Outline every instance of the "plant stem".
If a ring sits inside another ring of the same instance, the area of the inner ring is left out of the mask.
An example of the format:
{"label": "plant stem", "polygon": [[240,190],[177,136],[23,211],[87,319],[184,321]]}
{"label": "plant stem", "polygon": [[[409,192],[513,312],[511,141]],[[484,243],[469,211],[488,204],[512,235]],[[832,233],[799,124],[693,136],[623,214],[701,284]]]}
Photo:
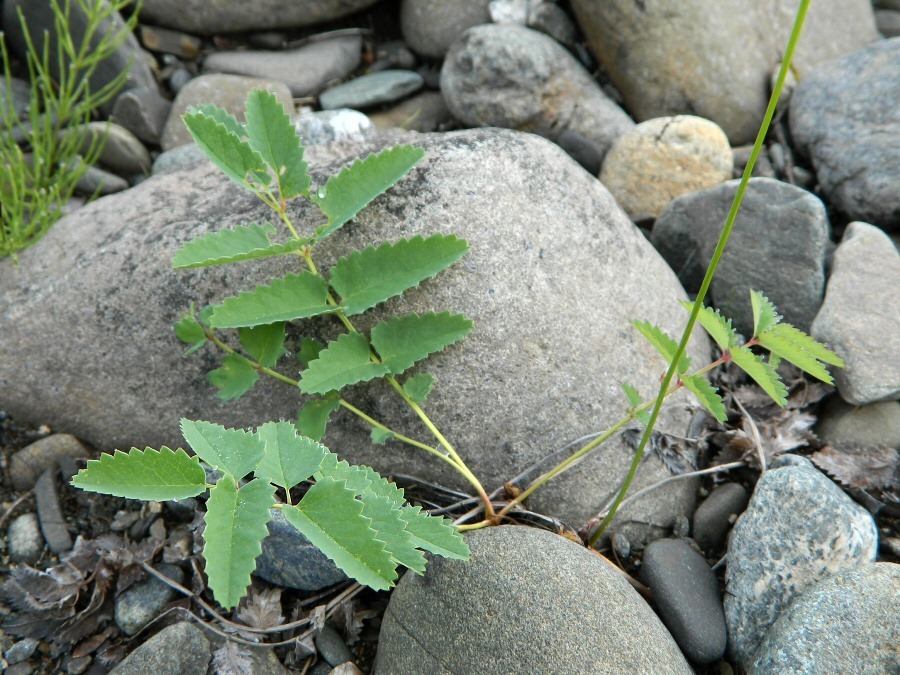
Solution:
{"label": "plant stem", "polygon": [[611,523],[633,480],[660,412],[664,396],[675,374],[678,361],[685,351],[699,312],[731,234],[736,217],[781,94],[802,29],[810,0],[801,0],[779,73],[762,122],[729,212],[680,341],[662,383],[648,423],[622,488],[605,517],[589,540],[589,544],[593,546]]}

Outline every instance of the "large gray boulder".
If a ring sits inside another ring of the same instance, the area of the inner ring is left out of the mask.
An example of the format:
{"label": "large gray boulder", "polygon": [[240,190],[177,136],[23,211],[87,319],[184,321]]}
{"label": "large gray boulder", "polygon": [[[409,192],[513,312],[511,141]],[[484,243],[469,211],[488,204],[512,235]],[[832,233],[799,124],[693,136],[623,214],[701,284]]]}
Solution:
{"label": "large gray boulder", "polygon": [[[425,361],[420,370],[434,374],[439,382],[424,408],[490,490],[581,436],[606,429],[622,417],[626,404],[618,384],[627,380],[647,397],[657,389],[664,362],[628,323],[633,319],[649,320],[676,334],[686,317],[678,301],[685,296],[674,274],[615,203],[606,189],[553,144],[529,134],[493,129],[409,137],[428,155],[405,179],[317,249],[317,264],[326,271],[339,255],[374,242],[437,232],[455,233],[468,240],[471,252],[448,271],[385,305],[390,314],[445,309],[465,313],[476,327],[467,340]],[[23,252],[19,266],[0,260],[0,410],[74,434],[102,449],[184,444],[177,427],[180,416],[242,427],[295,417],[302,397],[286,385],[264,378],[244,397],[228,404],[217,399],[204,377],[220,361],[206,350],[186,361],[171,328],[192,301],[202,306],[286,272],[288,260],[174,272],[169,261],[183,242],[206,232],[271,218],[267,209],[207,162],[153,177],[123,195],[96,201],[58,223],[38,245]],[[534,496],[531,506],[575,522],[584,520],[604,505],[624,476],[633,453],[618,437]],[[373,447],[367,426],[343,410],[335,414],[324,441],[350,461],[370,464],[381,472],[413,475],[463,488],[468,485],[442,461],[396,442]],[[430,435],[387,385],[377,382],[346,391],[347,399],[407,435],[427,441]],[[625,517],[667,527],[677,515],[691,512],[694,488],[679,480],[625,512]],[[316,185],[366,147],[331,145],[306,149]],[[668,407],[660,428],[683,435],[690,415],[677,403]],[[302,233],[322,220],[302,199],[288,209]],[[301,325],[299,335],[335,336],[336,322],[324,319]],[[653,456],[641,467],[641,486],[669,475]],[[698,367],[709,359],[708,342],[698,339],[690,350]],[[288,359],[280,369],[296,379],[297,367]],[[370,328],[377,313],[357,325]],[[288,347],[296,351],[297,331]]]}

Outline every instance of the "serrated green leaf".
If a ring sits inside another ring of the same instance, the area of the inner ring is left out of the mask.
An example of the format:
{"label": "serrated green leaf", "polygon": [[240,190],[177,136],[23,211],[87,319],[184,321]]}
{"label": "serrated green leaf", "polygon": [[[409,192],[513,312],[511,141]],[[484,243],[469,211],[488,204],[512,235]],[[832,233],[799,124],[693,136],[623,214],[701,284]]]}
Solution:
{"label": "serrated green leaf", "polygon": [[427,399],[433,388],[435,381],[432,375],[424,373],[420,373],[409,377],[403,384],[403,389],[407,396],[419,405],[423,404]]}
{"label": "serrated green leaf", "polygon": [[372,520],[371,527],[376,531],[378,540],[384,541],[393,561],[421,575],[425,571],[426,561],[424,555],[412,542],[412,538],[406,528],[406,523],[401,510],[388,499],[380,496],[368,495],[363,498],[363,515]]}
{"label": "serrated green leaf", "polygon": [[303,435],[316,441],[320,440],[324,435],[330,415],[340,406],[340,399],[336,396],[313,399],[304,404],[299,413],[296,426]]}
{"label": "serrated green leaf", "polygon": [[310,362],[318,358],[321,351],[325,348],[324,344],[312,338],[305,337],[301,339],[299,348],[297,354],[297,358],[302,368],[307,368]]}
{"label": "serrated green leaf", "polygon": [[694,394],[696,398],[710,413],[718,422],[725,422],[727,418],[726,408],[722,399],[715,388],[709,383],[703,375],[697,375],[689,376],[685,375],[680,378],[685,387]]}
{"label": "serrated green leaf", "polygon": [[[698,313],[698,320],[706,331],[713,339],[721,350],[725,351],[738,344],[736,334],[730,320],[721,315],[717,310],[703,306]],[[682,306],[690,312],[693,308],[693,303],[685,301],[681,301]]]}
{"label": "serrated green leaf", "polygon": [[280,194],[286,200],[299,195],[308,196],[310,180],[299,137],[282,105],[271,92],[263,90],[254,90],[249,94],[246,104],[246,128],[250,144],[273,170]]}
{"label": "serrated green leaf", "polygon": [[264,447],[264,455],[255,470],[255,475],[266,479],[287,490],[312,476],[319,469],[328,449],[310,438],[297,435],[296,429],[292,423],[282,421],[265,423],[257,429],[257,435]]}
{"label": "serrated green leaf", "polygon": [[779,323],[782,317],[778,314],[774,305],[770,302],[766,296],[759,292],[751,290],[750,292],[754,323],[754,337],[758,336],[762,333],[770,329]]}
{"label": "serrated green leaf", "polygon": [[86,468],[82,469],[73,477],[71,484],[83,490],[116,496],[149,501],[162,501],[189,498],[206,491],[206,477],[197,457],[190,457],[180,448],[174,451],[164,446],[159,451],[149,447],[142,451],[134,447],[127,453],[116,450],[113,455],[101,454],[99,460],[89,460]]}
{"label": "serrated green leaf", "polygon": [[191,346],[185,351],[184,356],[187,356],[195,352],[206,344],[206,335],[203,328],[194,317],[186,315],[178,322],[174,326],[174,330],[177,338],[182,342]]}
{"label": "serrated green leaf", "polygon": [[731,360],[743,370],[782,408],[786,405],[787,390],[774,369],[759,356],[755,354],[745,347],[736,347],[731,350]]}
{"label": "serrated green leaf", "polygon": [[[647,339],[669,364],[677,351],[678,343],[670,337],[660,328],[648,322],[636,321],[631,322]],[[683,353],[680,358],[677,367],[677,373],[680,375],[686,372],[690,366],[690,359],[687,355]]]}
{"label": "serrated green leaf", "polygon": [[845,363],[836,353],[828,349],[821,343],[802,331],[790,324],[785,323],[781,323],[769,332],[781,338],[789,340],[811,355],[813,358],[838,367],[844,367]]}
{"label": "serrated green leaf", "polygon": [[277,322],[272,324],[262,325],[250,328],[240,328],[238,332],[240,342],[249,355],[265,367],[270,368],[287,352],[284,348],[285,334],[285,322]]}
{"label": "serrated green leaf", "polygon": [[[635,409],[642,403],[640,395],[633,386],[626,382],[622,382],[621,386],[628,400],[631,409]],[[635,410],[635,415],[638,420],[646,426],[649,422],[650,416],[646,410],[639,411]]]}
{"label": "serrated green leaf", "polygon": [[473,323],[463,315],[444,312],[438,314],[430,312],[424,315],[410,314],[400,317],[395,317],[378,323],[371,331],[371,343],[381,357],[383,363],[393,375],[399,374],[430,354],[441,350],[465,337],[472,329]]}
{"label": "serrated green leaf", "polygon": [[319,358],[311,362],[308,368],[302,372],[299,385],[302,392],[308,394],[326,394],[331,391],[337,391],[346,386],[384,376],[390,372],[387,366],[371,362],[369,344],[360,333],[348,333],[340,336],[337,340],[333,341],[319,354]]}
{"label": "serrated green leaf", "polygon": [[266,166],[261,156],[245,141],[214,118],[202,113],[187,113],[182,118],[191,135],[210,160],[214,163],[232,180],[241,186],[252,190],[256,190],[250,178],[265,185],[265,180],[260,174],[268,175]]}
{"label": "serrated green leaf", "polygon": [[329,452],[323,460],[321,467],[315,475],[316,480],[326,477],[342,481],[359,496],[375,495],[387,498],[399,508],[405,503],[403,490],[399,488],[368,466],[352,465],[343,460],[339,460],[338,455]]}
{"label": "serrated green leaf", "polygon": [[375,445],[382,445],[388,440],[394,437],[394,433],[377,427],[373,427],[370,433],[371,442]]}
{"label": "serrated green leaf", "polygon": [[[811,337],[799,330],[788,324],[778,324],[771,329],[759,335],[758,339],[760,344],[771,352],[773,356],[783,358],[812,376],[828,384],[833,384],[832,377],[826,368],[812,355],[812,350],[823,351],[828,351]],[[829,357],[837,357],[833,353],[828,352]],[[770,357],[770,366],[773,361]]]}
{"label": "serrated green leaf", "polygon": [[386,590],[392,586],[397,577],[396,566],[384,542],[378,539],[376,531],[371,527],[372,520],[362,515],[363,505],[345,483],[323,476],[305,495],[297,506],[285,506],[283,510],[285,518],[351,578],[376,590]]}
{"label": "serrated green leaf", "polygon": [[336,307],[327,304],[328,287],[324,279],[310,272],[304,272],[300,274],[289,274],[282,278],[274,280],[271,285],[258,285],[253,291],[243,292],[237,296],[225,299],[222,304],[215,306],[210,319],[211,325],[216,328],[228,328],[249,327],[309,317],[335,311]]}
{"label": "serrated green leaf", "polygon": [[182,418],[181,423],[181,430],[184,437],[197,455],[214,469],[219,470],[239,479],[253,471],[258,465],[264,454],[264,445],[255,434],[239,429],[228,429],[221,425],[203,421],[193,421]]}
{"label": "serrated green leaf", "polygon": [[326,224],[315,229],[315,237],[317,241],[327,237],[351,219],[375,198],[385,192],[407,174],[417,162],[424,158],[424,150],[406,145],[390,148],[356,161],[349,167],[343,169],[339,174],[328,179],[325,185],[310,195],[310,199],[320,207],[328,219]]}
{"label": "serrated green leaf", "polygon": [[291,240],[284,243],[270,243],[269,236],[275,233],[275,228],[271,223],[238,226],[232,229],[208,233],[185,243],[183,247],[177,251],[172,260],[173,268],[178,269],[206,267],[264,258],[291,253],[302,249],[309,243],[310,239]]}
{"label": "serrated green leaf", "polygon": [[244,139],[247,135],[246,128],[230,113],[224,109],[213,104],[201,104],[194,106],[188,106],[187,113],[200,113],[212,118],[217,122],[221,123],[226,129],[235,133],[239,137]]}
{"label": "serrated green leaf", "polygon": [[210,384],[218,389],[217,396],[223,400],[235,400],[251,389],[258,379],[259,374],[250,361],[239,354],[231,353],[222,358],[222,366],[209,372],[206,377]]}
{"label": "serrated green leaf", "polygon": [[470,558],[471,552],[460,532],[448,519],[431,516],[423,512],[420,506],[405,506],[401,512],[403,518],[406,522],[406,530],[410,533],[412,543],[417,547],[448,558],[466,560]]}
{"label": "serrated green leaf", "polygon": [[347,316],[358,314],[417,285],[422,281],[435,275],[461,258],[468,250],[467,242],[452,235],[436,234],[425,240],[421,235],[394,243],[386,242],[376,248],[371,246],[342,258],[331,268],[329,279],[331,285],[341,297],[341,303]]}
{"label": "serrated green leaf", "polygon": [[266,525],[271,517],[269,511],[275,503],[274,496],[275,487],[266,481],[256,478],[237,490],[233,477],[223,476],[211,490],[205,517],[204,544],[203,556],[206,562],[206,571],[210,586],[217,601],[223,606],[230,609],[237,605],[250,583],[250,576],[256,567],[256,560],[262,552],[261,542],[269,534]]}

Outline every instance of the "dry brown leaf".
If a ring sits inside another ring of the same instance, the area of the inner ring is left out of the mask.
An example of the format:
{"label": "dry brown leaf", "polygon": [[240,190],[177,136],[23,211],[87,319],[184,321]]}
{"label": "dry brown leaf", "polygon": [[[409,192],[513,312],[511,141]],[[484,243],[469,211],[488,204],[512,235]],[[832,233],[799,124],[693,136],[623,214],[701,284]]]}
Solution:
{"label": "dry brown leaf", "polygon": [[241,602],[236,614],[236,619],[250,627],[258,629],[265,629],[278,626],[283,623],[284,619],[281,602],[281,589],[275,587],[268,589],[257,589],[251,585],[250,591]]}
{"label": "dry brown leaf", "polygon": [[830,445],[812,455],[811,460],[821,469],[847,487],[864,489],[884,489],[897,484],[900,467],[900,454],[896,449],[885,446],[862,447],[846,445],[836,446]]}
{"label": "dry brown leaf", "polygon": [[213,670],[219,675],[245,675],[252,672],[253,661],[245,647],[231,640],[226,640],[219,648],[214,651],[212,664]]}

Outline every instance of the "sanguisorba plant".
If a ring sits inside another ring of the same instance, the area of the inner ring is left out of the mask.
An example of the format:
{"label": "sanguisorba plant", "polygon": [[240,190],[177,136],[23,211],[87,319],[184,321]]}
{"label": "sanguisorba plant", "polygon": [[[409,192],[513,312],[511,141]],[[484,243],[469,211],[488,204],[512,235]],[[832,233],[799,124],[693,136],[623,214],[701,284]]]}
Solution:
{"label": "sanguisorba plant", "polygon": [[[11,255],[15,261],[19,251],[36,243],[63,214],[63,206],[71,197],[80,179],[98,159],[106,139],[87,130],[93,111],[116,95],[129,77],[127,68],[99,89],[92,91],[89,82],[97,67],[114,52],[133,30],[137,21],[139,5],[121,29],[109,31],[110,19],[125,7],[135,5],[131,0],[49,0],[54,17],[54,35],[45,37],[42,46],[35,44],[20,8],[18,17],[27,47],[27,67],[30,84],[30,99],[24,119],[16,113],[12,91],[12,63],[4,35],[0,31],[0,54],[3,64],[5,95],[0,102],[0,193],[0,258]],[[70,31],[70,18],[74,2],[85,16],[85,32],[76,40]]]}

